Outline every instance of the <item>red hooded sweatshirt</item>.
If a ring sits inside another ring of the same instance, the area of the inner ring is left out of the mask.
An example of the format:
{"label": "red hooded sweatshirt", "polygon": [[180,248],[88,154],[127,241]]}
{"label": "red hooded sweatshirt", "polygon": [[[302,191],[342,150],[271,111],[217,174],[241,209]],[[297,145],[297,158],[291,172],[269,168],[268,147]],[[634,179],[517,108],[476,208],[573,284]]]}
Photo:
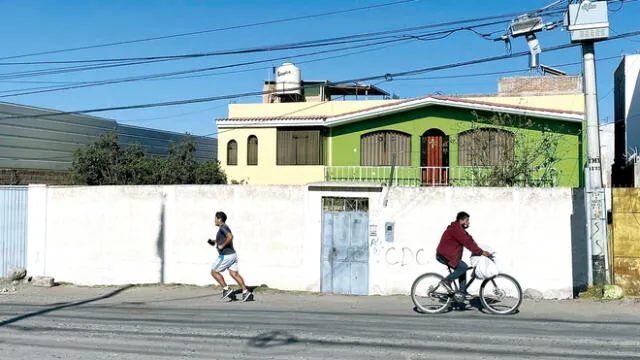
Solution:
{"label": "red hooded sweatshirt", "polygon": [[444,257],[449,261],[449,265],[455,268],[462,257],[463,251],[463,246],[467,248],[473,255],[481,255],[482,250],[462,226],[459,222],[453,221],[447,228],[443,234],[437,248],[436,253]]}

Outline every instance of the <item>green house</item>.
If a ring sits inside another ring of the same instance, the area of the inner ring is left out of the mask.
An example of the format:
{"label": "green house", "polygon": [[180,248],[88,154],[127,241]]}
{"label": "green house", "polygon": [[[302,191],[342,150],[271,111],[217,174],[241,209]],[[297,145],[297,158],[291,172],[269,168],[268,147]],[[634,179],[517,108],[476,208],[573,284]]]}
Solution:
{"label": "green house", "polygon": [[[218,119],[218,126],[226,132],[234,129],[252,132],[260,128],[264,141],[257,139],[265,146],[252,150],[257,154],[274,152],[274,164],[262,164],[262,172],[279,173],[286,174],[280,183],[295,183],[295,171],[289,171],[293,166],[301,170],[296,173],[306,174],[304,181],[377,182],[391,182],[398,185],[419,186],[545,186],[576,187],[583,186],[583,175],[585,148],[582,140],[584,116],[581,112],[485,102],[466,98],[435,96],[428,96],[395,102],[353,112],[330,116],[292,116]],[[233,139],[235,148],[224,151],[225,142],[221,142],[220,155],[239,171],[243,166],[229,157],[238,154],[238,143]],[[322,179],[310,179],[309,177],[317,167],[322,167]],[[227,133],[222,141],[234,133]]]}

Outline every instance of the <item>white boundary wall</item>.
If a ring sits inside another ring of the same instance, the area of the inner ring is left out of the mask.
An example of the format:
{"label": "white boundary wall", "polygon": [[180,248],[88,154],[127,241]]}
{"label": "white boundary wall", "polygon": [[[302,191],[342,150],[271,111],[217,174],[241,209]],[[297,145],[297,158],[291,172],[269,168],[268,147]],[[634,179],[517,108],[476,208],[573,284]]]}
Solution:
{"label": "white boundary wall", "polygon": [[[241,274],[250,285],[265,285],[286,290],[320,291],[321,196],[367,197],[370,201],[370,261],[369,281],[371,294],[407,294],[416,276],[427,271],[447,271],[435,259],[434,252],[441,234],[459,209],[471,213],[472,226],[469,230],[480,244],[487,244],[497,251],[502,269],[516,277],[524,289],[533,288],[542,291],[547,298],[568,298],[572,296],[573,286],[583,280],[587,260],[584,227],[584,202],[581,191],[569,189],[417,188],[392,188],[388,195],[388,207],[382,206],[386,188],[361,188],[359,192],[327,187],[311,189],[307,186],[192,185],[178,186],[50,187],[32,184],[29,194],[28,270],[31,275],[55,276],[56,281],[88,285],[155,283],[159,282],[204,285],[215,283],[208,273],[217,253],[205,241],[215,236],[214,215],[217,210],[224,210],[229,217],[227,222],[234,233]],[[394,242],[385,242],[384,224],[389,221],[395,224]]]}

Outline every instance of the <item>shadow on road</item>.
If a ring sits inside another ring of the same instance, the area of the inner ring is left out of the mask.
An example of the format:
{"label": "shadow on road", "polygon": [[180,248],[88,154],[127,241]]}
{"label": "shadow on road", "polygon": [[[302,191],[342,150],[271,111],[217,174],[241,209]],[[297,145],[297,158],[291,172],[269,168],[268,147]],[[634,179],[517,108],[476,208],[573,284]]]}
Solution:
{"label": "shadow on road", "polygon": [[128,285],[113,291],[102,296],[81,301],[68,303],[56,306],[51,307],[41,310],[25,314],[0,322],[0,327],[2,327],[22,320],[41,315],[51,312],[63,309],[72,307],[76,307],[82,305],[105,299],[112,297],[134,286],[135,285]]}
{"label": "shadow on road", "polygon": [[[478,297],[474,297],[467,302],[461,303],[453,301],[447,310],[442,312],[445,313],[450,312],[454,310],[460,312],[470,311],[474,308],[479,311],[485,314],[491,314],[485,310],[481,303],[480,299]],[[429,314],[422,311],[417,307],[413,307],[413,311],[420,314]]]}
{"label": "shadow on road", "polygon": [[298,343],[298,339],[294,336],[282,331],[271,331],[273,332],[262,333],[257,336],[252,338],[248,340],[248,345],[252,347],[263,348],[269,348],[273,347],[289,345],[293,344]]}

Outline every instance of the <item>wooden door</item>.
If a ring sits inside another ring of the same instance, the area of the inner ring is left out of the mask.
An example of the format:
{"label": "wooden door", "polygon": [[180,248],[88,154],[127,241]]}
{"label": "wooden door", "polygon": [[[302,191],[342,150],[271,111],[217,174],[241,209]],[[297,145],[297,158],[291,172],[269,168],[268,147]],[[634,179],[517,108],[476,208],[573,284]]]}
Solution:
{"label": "wooden door", "polygon": [[440,129],[430,129],[424,133],[421,139],[421,147],[422,159],[421,163],[422,169],[422,185],[427,186],[448,185],[448,137]]}

